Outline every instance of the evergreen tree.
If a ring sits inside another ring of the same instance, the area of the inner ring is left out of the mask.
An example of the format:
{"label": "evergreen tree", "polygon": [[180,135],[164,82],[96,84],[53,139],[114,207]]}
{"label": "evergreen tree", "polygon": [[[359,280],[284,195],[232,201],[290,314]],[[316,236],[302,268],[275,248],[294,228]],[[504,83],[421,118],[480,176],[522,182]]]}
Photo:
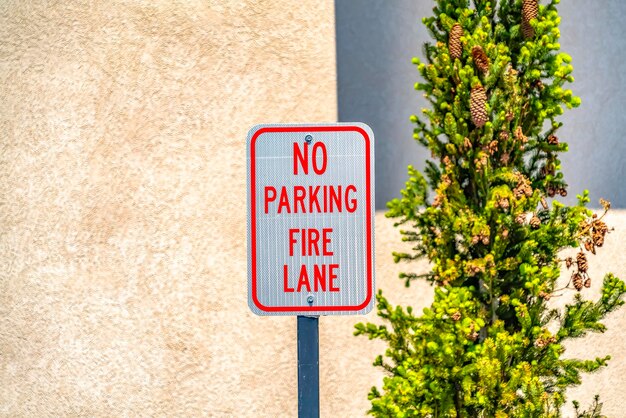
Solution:
{"label": "evergreen tree", "polygon": [[[413,116],[415,139],[431,151],[434,161],[427,161],[424,175],[412,167],[402,197],[389,202],[388,216],[398,219],[396,226],[402,225],[403,240],[413,244],[411,253],[394,253],[396,262],[428,257],[433,269],[427,274],[401,273],[408,286],[415,279],[426,279],[435,286],[434,303],[419,316],[409,307],[392,306],[380,291],[377,297],[378,314],[386,324],[357,324],[355,333],[387,341],[387,352],[374,361],[387,372],[382,389],[372,388],[370,413],[377,416],[460,417],[559,417],[566,387],[581,383],[581,373],[594,371],[607,364],[609,357],[581,360],[564,358],[564,341],[606,330],[601,319],[621,305],[626,285],[610,273],[603,280],[601,297],[595,302],[581,297],[592,281],[586,258],[602,246],[608,229],[603,219],[611,204],[601,199],[604,211],[599,217],[587,208],[588,191],[578,195],[578,205],[567,206],[556,199],[567,194],[558,156],[569,147],[556,136],[562,124],[557,119],[566,108],[577,107],[581,101],[563,86],[573,80],[571,58],[560,51],[557,0],[542,5],[533,0],[451,0],[435,0],[434,16],[423,20],[436,42],[425,44],[425,61],[413,59],[424,81],[415,85],[431,104],[422,117]],[[549,307],[549,298],[565,294],[575,295],[563,310]],[[569,278],[567,286],[557,289],[562,264]],[[600,416],[598,400],[591,411],[576,412],[581,417]],[[559,259],[560,250],[578,248],[575,258]]]}

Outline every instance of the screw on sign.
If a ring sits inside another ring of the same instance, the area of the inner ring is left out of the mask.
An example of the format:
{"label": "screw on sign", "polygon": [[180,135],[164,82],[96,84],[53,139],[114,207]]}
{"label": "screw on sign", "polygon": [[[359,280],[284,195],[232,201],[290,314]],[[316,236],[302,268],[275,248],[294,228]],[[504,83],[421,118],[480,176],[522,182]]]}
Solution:
{"label": "screw on sign", "polygon": [[298,315],[299,405],[300,416],[318,416],[317,385],[318,378],[317,315],[351,315],[368,313],[374,305],[374,135],[367,125],[360,123],[335,123],[337,124],[257,125],[250,130],[247,141],[248,191],[248,304],[253,313],[260,315]]}

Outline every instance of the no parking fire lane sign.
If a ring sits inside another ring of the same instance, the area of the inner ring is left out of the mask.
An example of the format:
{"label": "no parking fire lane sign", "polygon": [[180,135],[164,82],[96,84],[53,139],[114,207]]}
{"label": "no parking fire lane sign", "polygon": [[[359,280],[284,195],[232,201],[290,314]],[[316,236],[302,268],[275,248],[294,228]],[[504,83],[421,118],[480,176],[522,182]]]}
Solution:
{"label": "no parking fire lane sign", "polygon": [[365,314],[372,309],[374,300],[374,135],[367,125],[359,123],[337,123],[339,124],[258,125],[250,130],[247,140],[248,198],[248,301],[251,310],[258,315],[328,315]]}

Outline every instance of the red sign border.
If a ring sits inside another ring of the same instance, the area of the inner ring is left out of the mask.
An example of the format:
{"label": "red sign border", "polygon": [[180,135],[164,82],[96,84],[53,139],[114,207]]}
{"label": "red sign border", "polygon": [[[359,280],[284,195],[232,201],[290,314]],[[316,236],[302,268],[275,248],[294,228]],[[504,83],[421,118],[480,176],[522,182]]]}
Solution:
{"label": "red sign border", "polygon": [[[250,141],[250,180],[251,240],[251,247],[252,299],[256,307],[262,311],[268,312],[337,311],[359,311],[367,307],[371,300],[373,291],[372,234],[371,176],[371,165],[370,138],[368,134],[363,128],[353,125],[321,126],[286,126],[264,127],[255,132]],[[291,132],[295,133],[302,132],[338,132],[348,132],[352,131],[360,133],[365,141],[366,201],[366,226],[367,242],[366,246],[367,262],[367,295],[364,302],[355,306],[265,306],[257,298],[257,269],[256,238],[256,208],[255,191],[256,187],[255,144],[260,135],[270,132]]]}

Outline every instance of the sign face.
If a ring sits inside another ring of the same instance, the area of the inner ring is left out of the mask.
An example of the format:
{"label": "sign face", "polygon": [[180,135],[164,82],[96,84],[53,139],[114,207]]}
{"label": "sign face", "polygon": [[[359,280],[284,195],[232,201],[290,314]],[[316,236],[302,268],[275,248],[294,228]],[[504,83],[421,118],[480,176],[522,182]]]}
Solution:
{"label": "sign face", "polygon": [[248,194],[248,303],[251,310],[257,315],[336,315],[365,314],[373,308],[374,298],[374,135],[367,125],[359,123],[339,123],[320,125],[257,125],[250,130],[247,140]]}

